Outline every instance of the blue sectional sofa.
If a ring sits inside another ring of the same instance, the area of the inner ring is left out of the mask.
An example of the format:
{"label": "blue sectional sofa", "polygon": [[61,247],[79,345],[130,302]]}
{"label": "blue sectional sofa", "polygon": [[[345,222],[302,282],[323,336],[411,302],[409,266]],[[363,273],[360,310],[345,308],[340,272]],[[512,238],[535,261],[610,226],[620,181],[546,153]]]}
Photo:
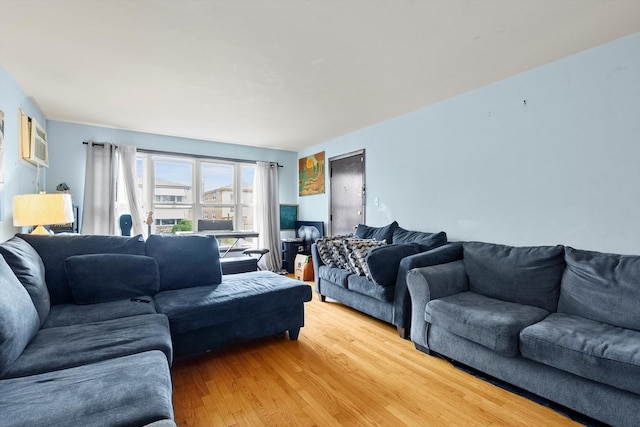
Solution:
{"label": "blue sectional sofa", "polygon": [[0,245],[0,415],[0,426],[90,426],[174,426],[170,369],[173,357],[209,351],[233,340],[263,337],[288,331],[290,339],[296,339],[304,322],[304,302],[311,300],[311,289],[303,283],[267,271],[222,276],[217,241],[213,236],[151,236],[145,241],[140,237],[62,235],[38,236],[20,234]]}
{"label": "blue sectional sofa", "polygon": [[431,255],[447,262],[410,271],[407,280],[413,307],[411,338],[418,350],[441,355],[605,423],[617,426],[640,426],[640,274],[640,257],[592,252],[560,246],[532,247],[515,247],[477,242],[463,242],[434,250]]}
{"label": "blue sectional sofa", "polygon": [[[411,316],[411,301],[406,285],[406,274],[410,269],[428,265],[434,261],[433,257],[424,257],[423,254],[447,243],[446,232],[429,233],[425,232],[405,230],[395,221],[385,227],[373,227],[361,224],[356,229],[354,238],[386,243],[382,245],[365,246],[366,253],[358,253],[358,248],[354,248],[355,255],[365,258],[370,274],[359,274],[346,266],[346,260],[341,264],[329,261],[319,248],[326,241],[336,249],[335,242],[342,244],[352,236],[339,236],[320,239],[312,245],[312,254],[315,284],[315,290],[323,302],[328,297],[360,311],[396,326],[399,335],[404,338],[408,338]],[[349,258],[349,254],[341,254],[345,259]],[[339,252],[344,252],[344,247],[349,245],[343,245]]]}

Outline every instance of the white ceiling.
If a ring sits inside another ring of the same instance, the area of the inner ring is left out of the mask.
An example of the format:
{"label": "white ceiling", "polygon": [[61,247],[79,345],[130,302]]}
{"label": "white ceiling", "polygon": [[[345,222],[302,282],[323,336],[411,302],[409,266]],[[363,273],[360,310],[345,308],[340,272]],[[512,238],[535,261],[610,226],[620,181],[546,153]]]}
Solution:
{"label": "white ceiling", "polygon": [[0,62],[28,95],[32,97],[49,119],[216,141],[293,150],[298,150],[403,114],[632,33],[640,32],[640,0],[468,0],[415,0],[235,0],[173,0],[0,0]]}

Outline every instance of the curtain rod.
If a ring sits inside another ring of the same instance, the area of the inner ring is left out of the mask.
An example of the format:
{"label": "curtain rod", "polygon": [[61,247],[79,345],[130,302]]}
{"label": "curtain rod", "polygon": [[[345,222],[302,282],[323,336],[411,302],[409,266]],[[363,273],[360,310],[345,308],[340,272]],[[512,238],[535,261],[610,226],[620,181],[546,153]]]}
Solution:
{"label": "curtain rod", "polygon": [[[240,159],[221,157],[217,157],[194,154],[181,153],[175,152],[164,151],[143,149],[137,149],[138,152],[150,154],[167,155],[186,157],[190,157],[202,159],[212,159],[217,160],[230,161],[240,163],[257,163],[258,161],[254,160]],[[94,146],[99,146],[104,147],[104,143],[100,143],[91,141],[83,141],[82,144],[87,145],[90,143]],[[281,168],[284,166],[276,162],[277,167]]]}

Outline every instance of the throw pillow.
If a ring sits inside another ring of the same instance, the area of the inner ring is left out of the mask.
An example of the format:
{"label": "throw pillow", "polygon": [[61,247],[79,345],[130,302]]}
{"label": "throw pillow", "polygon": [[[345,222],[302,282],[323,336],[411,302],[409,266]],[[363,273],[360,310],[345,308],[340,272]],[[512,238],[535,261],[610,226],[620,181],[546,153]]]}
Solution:
{"label": "throw pillow", "polygon": [[90,304],[114,301],[135,297],[153,295],[159,290],[159,275],[158,264],[154,258],[138,255],[116,254],[90,254],[73,256],[65,259],[65,267],[74,299],[77,304]]}
{"label": "throw pillow", "polygon": [[15,236],[0,245],[0,252],[13,272],[28,292],[37,311],[40,321],[40,326],[45,322],[50,310],[50,298],[49,293],[45,279],[45,268],[42,260],[38,254],[32,246],[20,237]]}
{"label": "throw pillow", "polygon": [[356,233],[356,237],[364,239],[384,240],[388,243],[393,243],[393,234],[398,225],[399,224],[395,221],[383,227],[373,227],[362,224],[357,225]]}
{"label": "throw pillow", "polygon": [[566,246],[565,251],[566,268],[561,283],[561,290],[558,307],[558,312],[575,315],[621,327],[640,331],[640,312],[637,308],[640,304],[640,256],[611,254],[575,249]]}
{"label": "throw pillow", "polygon": [[0,256],[0,374],[17,359],[38,331],[40,324],[38,313],[27,291],[14,274],[4,258]]}
{"label": "throw pillow", "polygon": [[146,254],[156,259],[158,263],[160,274],[160,290],[167,290],[209,285],[220,284],[222,280],[222,274],[219,256],[219,247],[215,236],[209,235],[178,235],[172,236],[150,235],[146,243]]}
{"label": "throw pillow", "polygon": [[564,255],[564,248],[560,246],[516,247],[488,243],[474,242],[463,242],[463,262],[469,281],[469,289],[482,295],[520,304],[535,306],[554,313],[557,307],[561,280],[565,268]]}
{"label": "throw pillow", "polygon": [[366,261],[366,257],[369,251],[374,248],[386,245],[386,241],[382,240],[351,238],[347,239],[344,239],[344,248],[346,257],[348,261],[350,271],[356,274],[367,276],[367,278],[371,280],[369,268]]}
{"label": "throw pillow", "polygon": [[329,267],[336,267],[337,265],[334,259],[332,250],[331,249],[333,237],[324,237],[316,240],[316,247],[320,258],[323,263]]}

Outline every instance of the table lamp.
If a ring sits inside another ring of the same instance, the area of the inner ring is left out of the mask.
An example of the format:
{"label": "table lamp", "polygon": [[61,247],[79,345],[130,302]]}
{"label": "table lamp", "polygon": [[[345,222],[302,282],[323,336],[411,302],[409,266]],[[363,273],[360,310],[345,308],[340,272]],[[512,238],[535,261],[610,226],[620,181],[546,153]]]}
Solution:
{"label": "table lamp", "polygon": [[71,195],[64,193],[48,194],[41,192],[38,194],[31,194],[15,195],[13,198],[13,226],[36,226],[30,234],[50,234],[42,225],[65,224],[70,223],[74,221]]}

